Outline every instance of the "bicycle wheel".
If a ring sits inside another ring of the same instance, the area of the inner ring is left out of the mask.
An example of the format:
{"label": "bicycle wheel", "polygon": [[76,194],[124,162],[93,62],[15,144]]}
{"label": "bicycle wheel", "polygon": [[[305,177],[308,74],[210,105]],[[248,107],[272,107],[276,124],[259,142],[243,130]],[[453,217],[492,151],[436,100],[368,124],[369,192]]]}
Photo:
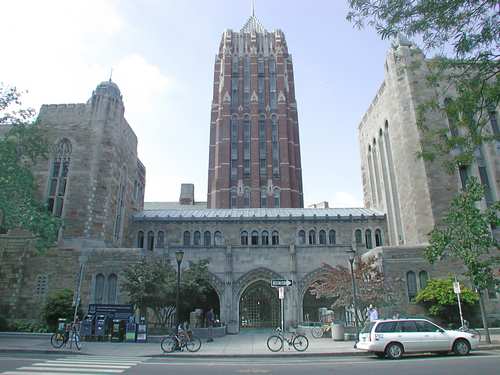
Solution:
{"label": "bicycle wheel", "polygon": [[301,352],[306,350],[308,347],[309,343],[307,337],[303,335],[298,335],[294,338],[293,342],[293,346],[295,349],[296,350]]}
{"label": "bicycle wheel", "polygon": [[173,352],[176,348],[177,344],[177,340],[172,336],[167,336],[163,338],[161,342],[161,348],[165,353],[169,353]]}
{"label": "bicycle wheel", "polygon": [[324,332],[322,327],[313,327],[311,331],[311,333],[314,338],[320,338],[322,337]]}
{"label": "bicycle wheel", "polygon": [[79,334],[75,332],[73,335],[73,341],[75,345],[78,350],[81,350],[81,343],[80,336]]}
{"label": "bicycle wheel", "polygon": [[186,349],[190,352],[197,352],[201,347],[201,341],[198,337],[191,335],[190,339],[185,343]]}
{"label": "bicycle wheel", "polygon": [[274,335],[273,335],[268,338],[267,343],[268,349],[273,352],[277,352],[281,350],[283,346],[283,340],[280,336]]}
{"label": "bicycle wheel", "polygon": [[51,345],[55,348],[59,349],[60,348],[64,345],[64,334],[60,333],[54,333],[51,337]]}

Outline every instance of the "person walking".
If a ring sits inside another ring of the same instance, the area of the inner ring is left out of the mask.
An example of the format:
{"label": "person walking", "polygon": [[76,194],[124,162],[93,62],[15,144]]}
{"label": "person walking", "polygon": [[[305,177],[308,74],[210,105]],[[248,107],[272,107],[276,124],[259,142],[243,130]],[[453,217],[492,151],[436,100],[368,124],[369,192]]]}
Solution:
{"label": "person walking", "polygon": [[378,312],[376,308],[371,304],[370,304],[368,309],[367,311],[367,315],[370,322],[371,322],[375,321],[379,319],[378,316]]}
{"label": "person walking", "polygon": [[207,342],[213,342],[213,329],[215,317],[214,316],[214,312],[212,307],[210,307],[206,315],[206,317],[208,328],[208,337]]}

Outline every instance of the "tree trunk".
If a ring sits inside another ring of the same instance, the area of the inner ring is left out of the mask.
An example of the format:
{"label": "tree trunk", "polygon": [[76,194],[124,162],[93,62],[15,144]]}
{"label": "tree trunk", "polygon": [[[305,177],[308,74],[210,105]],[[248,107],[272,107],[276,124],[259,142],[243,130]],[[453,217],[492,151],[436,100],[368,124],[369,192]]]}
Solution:
{"label": "tree trunk", "polygon": [[484,330],[485,328],[485,332],[486,342],[491,345],[491,339],[488,326],[485,309],[484,304],[483,295],[483,291],[479,290],[479,301],[481,314]]}

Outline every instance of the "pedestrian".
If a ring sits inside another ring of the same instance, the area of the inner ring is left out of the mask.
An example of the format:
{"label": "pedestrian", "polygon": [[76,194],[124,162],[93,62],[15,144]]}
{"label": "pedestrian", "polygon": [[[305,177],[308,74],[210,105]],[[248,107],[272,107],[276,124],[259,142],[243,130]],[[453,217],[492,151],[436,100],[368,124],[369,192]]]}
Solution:
{"label": "pedestrian", "polygon": [[215,318],[214,316],[214,312],[212,307],[211,306],[207,312],[206,317],[208,328],[208,337],[207,342],[213,342],[213,327]]}
{"label": "pedestrian", "polygon": [[368,309],[367,312],[367,316],[370,322],[372,322],[378,320],[378,312],[376,308],[371,304],[370,304]]}

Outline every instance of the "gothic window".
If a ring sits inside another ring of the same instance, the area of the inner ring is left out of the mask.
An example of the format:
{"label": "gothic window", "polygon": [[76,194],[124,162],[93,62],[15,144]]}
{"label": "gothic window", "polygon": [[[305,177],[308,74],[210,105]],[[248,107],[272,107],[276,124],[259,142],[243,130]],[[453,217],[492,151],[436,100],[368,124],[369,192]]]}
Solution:
{"label": "gothic window", "polygon": [[324,230],[320,230],[319,233],[319,244],[322,245],[326,245],[326,232]]}
{"label": "gothic window", "polygon": [[147,235],[147,249],[151,251],[154,249],[154,233],[153,231],[149,231]]}
{"label": "gothic window", "polygon": [[262,245],[269,245],[269,235],[268,231],[263,231],[261,237],[261,241]]}
{"label": "gothic window", "polygon": [[355,240],[356,244],[360,245],[361,243],[362,245],[362,231],[360,229],[356,229],[358,230],[355,230]]}
{"label": "gothic window", "polygon": [[267,144],[266,133],[265,120],[262,116],[259,120],[259,154],[260,160],[259,164],[260,168],[260,174],[261,178],[267,176]]}
{"label": "gothic window", "polygon": [[252,231],[251,236],[251,245],[258,245],[258,241],[259,235],[257,231]]}
{"label": "gothic window", "polygon": [[104,290],[105,278],[103,274],[99,274],[96,276],[95,283],[95,297],[94,299],[96,304],[102,304],[103,302],[104,294]]}
{"label": "gothic window", "polygon": [[119,241],[122,233],[122,227],[124,211],[125,202],[126,184],[127,179],[125,170],[122,170],[120,177],[120,180],[117,193],[117,201],[115,217],[114,232],[114,237],[115,241]]}
{"label": "gothic window", "polygon": [[298,244],[300,245],[304,245],[306,242],[306,235],[304,230],[300,230],[298,234]]}
{"label": "gothic window", "polygon": [[186,246],[190,246],[191,244],[191,235],[189,231],[185,231],[183,235],[183,245]]}
{"label": "gothic window", "polygon": [[468,167],[463,165],[458,167],[459,175],[462,188],[464,191],[466,188],[466,187],[468,176]]}
{"label": "gothic window", "polygon": [[375,245],[376,247],[381,246],[383,245],[382,234],[380,229],[376,229],[375,232]]}
{"label": "gothic window", "polygon": [[267,191],[268,190],[264,189],[262,190],[261,191],[261,207],[263,208],[267,207]]}
{"label": "gothic window", "polygon": [[236,118],[231,118],[230,122],[231,142],[231,180],[235,181],[237,178],[237,172],[238,150],[238,123]]}
{"label": "gothic window", "polygon": [[248,233],[246,231],[242,231],[240,235],[241,245],[245,246],[248,245]]}
{"label": "gothic window", "polygon": [[237,193],[236,188],[231,188],[230,195],[231,204],[231,208],[237,208]]}
{"label": "gothic window", "polygon": [[280,206],[280,191],[279,189],[275,189],[274,192],[274,206],[275,208],[279,208]]}
{"label": "gothic window", "polygon": [[310,230],[309,233],[308,238],[309,242],[307,242],[311,245],[315,245],[316,243],[316,232],[314,230]]}
{"label": "gothic window", "polygon": [[116,303],[117,289],[117,275],[115,274],[110,274],[108,277],[108,304],[114,304]]}
{"label": "gothic window", "polygon": [[264,92],[264,82],[265,78],[264,73],[264,63],[263,59],[259,59],[258,62],[258,102],[259,112],[265,111],[264,110],[264,105],[265,101]]}
{"label": "gothic window", "polygon": [[211,233],[209,231],[205,231],[204,234],[204,246],[206,247],[210,247],[211,245]]}
{"label": "gothic window", "polygon": [[250,58],[249,56],[245,56],[244,61],[244,73],[243,78],[244,80],[243,84],[244,106],[248,107],[250,104],[250,87],[251,83],[250,68]]}
{"label": "gothic window", "polygon": [[279,245],[279,235],[278,231],[273,231],[272,234],[272,245]]}
{"label": "gothic window", "polygon": [[366,229],[365,232],[365,238],[366,248],[368,249],[372,249],[372,234],[370,229]]}
{"label": "gothic window", "polygon": [[214,234],[214,245],[217,246],[223,246],[223,242],[224,244],[222,233],[220,231],[216,231]]}
{"label": "gothic window", "polygon": [[274,177],[278,177],[280,173],[280,169],[279,150],[279,136],[277,119],[274,115],[272,118],[272,127],[271,131],[272,139],[272,165],[273,175]]}
{"label": "gothic window", "polygon": [[250,208],[250,190],[249,188],[245,188],[243,198],[244,204],[243,202],[244,208]]}
{"label": "gothic window", "polygon": [[238,57],[233,55],[232,60],[232,67],[231,88],[231,106],[233,110],[237,109],[239,105],[238,96],[239,70],[239,66]]}
{"label": "gothic window", "polygon": [[243,172],[246,177],[250,176],[250,164],[251,156],[250,158],[251,138],[251,129],[250,120],[247,116],[244,120],[243,135]]}
{"label": "gothic window", "polygon": [[330,230],[329,233],[329,244],[334,245],[332,244],[336,244],[336,234],[335,230]]}
{"label": "gothic window", "polygon": [[413,271],[409,271],[406,275],[407,285],[407,289],[409,302],[413,302],[414,301],[417,294],[417,290],[416,277],[415,273]]}
{"label": "gothic window", "polygon": [[485,200],[488,207],[492,205],[494,202],[492,191],[489,181],[487,170],[485,166],[481,164],[478,168],[480,180],[482,185],[483,185],[485,194]]}
{"label": "gothic window", "polygon": [[201,244],[201,232],[199,231],[195,231],[193,237],[193,242],[194,246],[200,246]]}
{"label": "gothic window", "polygon": [[269,84],[270,106],[271,110],[276,110],[277,106],[277,100],[276,79],[276,64],[275,60],[271,58],[269,61]]}
{"label": "gothic window", "polygon": [[137,237],[137,247],[140,248],[144,248],[144,233],[143,231],[139,231]]}
{"label": "gothic window", "polygon": [[423,289],[427,286],[428,278],[428,274],[425,270],[419,272],[419,276],[420,288]]}
{"label": "gothic window", "polygon": [[35,295],[38,297],[45,297],[47,293],[48,289],[48,276],[46,275],[38,275],[36,280],[35,291]]}
{"label": "gothic window", "polygon": [[49,181],[48,197],[47,201],[48,209],[55,217],[62,217],[63,208],[67,186],[67,181],[70,163],[72,148],[71,142],[68,139],[64,138],[54,147],[54,158],[52,163]]}
{"label": "gothic window", "polygon": [[158,231],[157,240],[157,248],[164,248],[164,232],[162,231]]}

